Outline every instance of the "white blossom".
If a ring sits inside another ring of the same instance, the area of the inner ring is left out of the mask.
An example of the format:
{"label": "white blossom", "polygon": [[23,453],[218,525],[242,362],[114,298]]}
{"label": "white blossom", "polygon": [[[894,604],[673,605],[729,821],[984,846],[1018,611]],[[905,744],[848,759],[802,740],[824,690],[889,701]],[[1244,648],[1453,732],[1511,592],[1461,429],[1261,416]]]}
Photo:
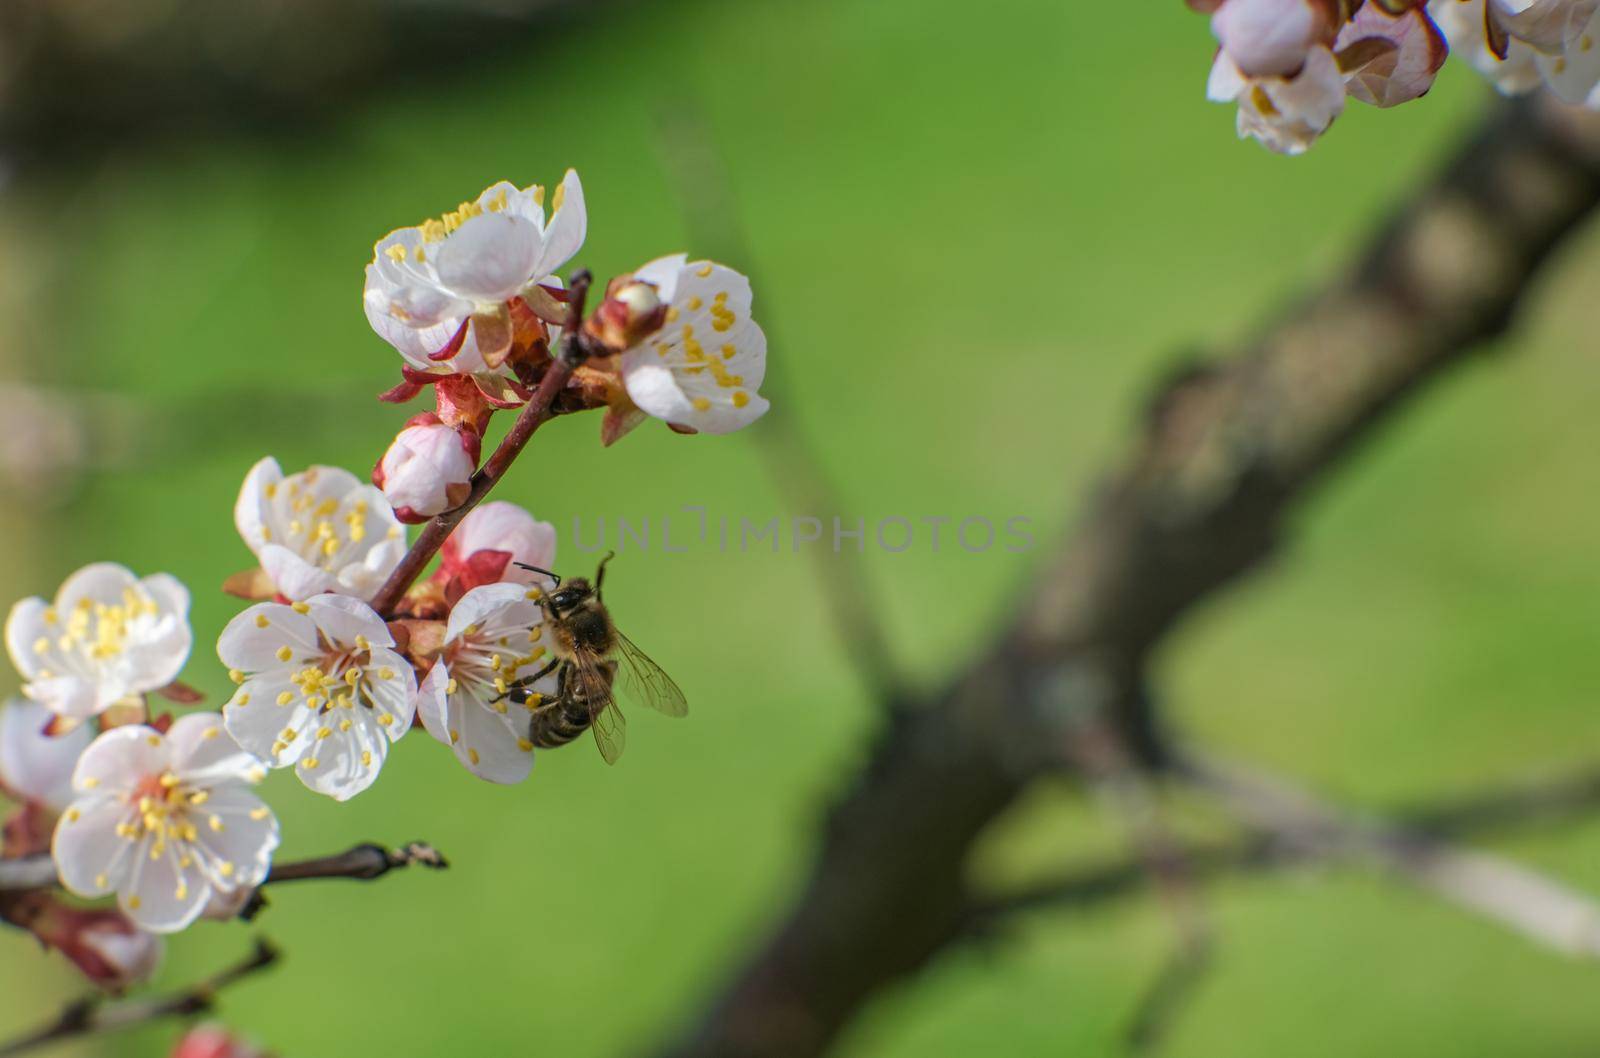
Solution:
{"label": "white blossom", "polygon": [[269,456],[255,464],[245,478],[235,506],[235,526],[280,595],[295,601],[328,591],[368,599],[378,590],[406,552],[404,530],[381,490],[339,467],[315,466],[285,478],[277,461]]}
{"label": "white blossom", "polygon": [[[1600,107],[1600,56],[1596,45],[1600,43],[1600,0],[1432,0],[1427,9],[1448,39],[1453,52],[1465,58],[1506,96],[1526,93],[1543,83],[1564,101]],[[1496,53],[1488,29],[1495,26],[1504,49],[1504,57]]]}
{"label": "white blossom", "polygon": [[512,339],[505,303],[512,298],[535,295],[539,285],[560,286],[553,274],[581,248],[586,232],[586,211],[579,177],[570,169],[554,194],[547,224],[542,186],[519,189],[504,180],[489,187],[480,196],[437,219],[392,232],[376,244],[373,261],[367,267],[364,303],[369,321],[377,333],[395,347],[412,367],[423,372],[478,373],[494,369]]}
{"label": "white blossom", "polygon": [[672,424],[711,434],[725,434],[748,425],[765,414],[770,404],[756,392],[765,377],[766,337],[751,316],[752,295],[748,279],[730,268],[708,261],[689,262],[682,253],[650,262],[635,272],[634,277],[654,285],[668,307],[663,328],[621,356],[621,368],[628,397],[644,413]]}
{"label": "white blossom", "polygon": [[360,600],[327,593],[291,605],[261,603],[247,608],[227,625],[218,641],[218,653],[238,687],[223,712],[229,732],[246,748],[276,768],[293,767],[305,786],[343,801],[365,789],[377,778],[390,743],[405,735],[416,713],[416,677],[409,663],[393,649],[394,641],[381,617]]}
{"label": "white blossom", "polygon": [[247,788],[265,775],[259,762],[230,739],[217,713],[197,713],[179,718],[165,735],[145,725],[119,726],[95,739],[79,760],[72,782],[79,797],[65,810],[55,832],[52,852],[63,886],[87,899],[116,893],[121,910],[139,927],[158,933],[182,929],[199,917],[214,893],[257,885],[266,877],[279,838],[278,823],[266,805]]}
{"label": "white blossom", "polygon": [[78,759],[93,739],[91,727],[80,725],[63,734],[53,735],[47,732],[56,716],[41,704],[23,699],[12,699],[0,712],[0,785],[17,797],[37,802],[59,812],[73,799],[71,780]]}
{"label": "white blossom", "polygon": [[[533,764],[533,744],[528,740],[529,712],[539,701],[530,697],[526,707],[512,703],[506,696],[515,680],[536,674],[549,652],[541,643],[544,631],[538,588],[506,583],[481,586],[466,593],[453,608],[447,623],[444,648],[420,686],[418,711],[425,728],[435,739],[451,747],[460,762],[479,777],[492,782],[511,784],[527,779]],[[527,689],[545,695],[556,693],[556,678],[553,672]]]}
{"label": "white blossom", "polygon": [[1317,0],[1228,0],[1212,15],[1211,28],[1223,50],[1240,71],[1249,76],[1292,76],[1303,65],[1312,46],[1327,29],[1326,6]]}
{"label": "white blossom", "polygon": [[1359,101],[1379,107],[1390,107],[1419,98],[1431,88],[1436,75],[1448,56],[1448,44],[1436,24],[1422,8],[1414,8],[1399,15],[1391,15],[1377,3],[1366,3],[1340,31],[1334,47],[1345,77],[1347,94]]}
{"label": "white blossom", "polygon": [[1238,102],[1237,129],[1240,137],[1252,137],[1276,152],[1293,155],[1304,153],[1344,110],[1346,93],[1344,78],[1330,49],[1320,45],[1311,49],[1302,68],[1292,77],[1271,76],[1251,77],[1244,74],[1224,52],[1219,52],[1208,85],[1208,98],[1220,102]]}
{"label": "white blossom", "polygon": [[23,692],[62,717],[78,721],[98,714],[116,704],[135,704],[143,694],[174,682],[187,658],[193,639],[188,622],[189,594],[180,582],[166,573],[138,579],[125,566],[101,562],[81,568],[62,584],[52,604],[33,596],[13,606],[6,625],[7,649],[25,681]]}

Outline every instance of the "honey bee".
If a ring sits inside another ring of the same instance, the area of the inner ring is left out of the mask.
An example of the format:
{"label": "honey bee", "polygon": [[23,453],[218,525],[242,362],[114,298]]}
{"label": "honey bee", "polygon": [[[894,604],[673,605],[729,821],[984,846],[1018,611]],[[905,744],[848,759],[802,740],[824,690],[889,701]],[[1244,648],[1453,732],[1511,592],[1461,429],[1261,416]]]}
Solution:
{"label": "honey bee", "polygon": [[[530,741],[538,748],[555,748],[569,743],[591,730],[604,760],[613,765],[624,750],[626,730],[624,718],[616,703],[616,681],[620,675],[624,696],[670,717],[685,717],[688,705],[682,692],[664,671],[617,629],[603,602],[601,590],[607,564],[614,556],[609,552],[600,562],[592,585],[586,578],[574,577],[564,582],[553,572],[518,562],[519,567],[551,577],[557,588],[539,596],[539,604],[549,631],[548,644],[554,657],[540,671],[511,685],[505,697],[530,709]],[[557,674],[557,693],[549,700],[532,690],[532,685],[552,672]]]}

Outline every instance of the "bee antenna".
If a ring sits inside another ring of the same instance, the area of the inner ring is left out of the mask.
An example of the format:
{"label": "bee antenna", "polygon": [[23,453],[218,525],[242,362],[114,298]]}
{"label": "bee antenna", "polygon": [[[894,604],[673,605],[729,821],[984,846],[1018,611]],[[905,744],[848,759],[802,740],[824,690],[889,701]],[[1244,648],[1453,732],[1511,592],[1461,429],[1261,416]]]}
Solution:
{"label": "bee antenna", "polygon": [[512,563],[519,568],[545,575],[549,577],[553,580],[556,587],[560,586],[562,580],[561,576],[549,570],[536,566],[519,562]]}
{"label": "bee antenna", "polygon": [[615,557],[615,551],[608,551],[606,555],[602,558],[597,568],[595,583],[595,591],[598,596],[602,585],[607,564]]}

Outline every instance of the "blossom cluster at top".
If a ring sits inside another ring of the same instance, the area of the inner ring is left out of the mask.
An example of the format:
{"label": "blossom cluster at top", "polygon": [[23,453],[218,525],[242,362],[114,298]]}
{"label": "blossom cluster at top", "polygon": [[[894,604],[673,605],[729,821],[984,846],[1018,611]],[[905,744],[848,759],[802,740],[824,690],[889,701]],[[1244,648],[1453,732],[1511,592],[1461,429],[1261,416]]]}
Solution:
{"label": "blossom cluster at top", "polygon": [[[510,502],[478,502],[484,430],[495,411],[543,417],[603,408],[602,441],[608,445],[650,417],[683,434],[735,431],[762,416],[766,341],[752,317],[750,283],[727,267],[681,255],[660,258],[612,281],[586,306],[587,273],[559,274],[581,246],[588,226],[582,186],[570,171],[546,204],[544,188],[496,184],[442,217],[396,231],[376,243],[362,298],[370,325],[401,355],[402,382],[382,398],[397,403],[431,390],[436,408],[410,419],[377,462],[370,483],[337,466],[313,466],[289,474],[270,456],[246,471],[233,520],[255,563],[223,586],[250,603],[223,627],[214,650],[234,689],[220,709],[175,715],[161,706],[193,705],[201,695],[180,681],[193,647],[189,590],[168,573],[141,577],[119,564],[94,563],[69,576],[51,596],[18,601],[5,623],[6,648],[21,678],[22,696],[0,707],[0,790],[17,803],[2,832],[5,858],[51,852],[62,888],[85,900],[115,896],[115,906],[70,904],[47,890],[32,894],[27,927],[103,986],[117,989],[150,974],[161,956],[159,936],[205,917],[233,918],[268,874],[280,837],[276,816],[252,789],[273,769],[290,770],[310,790],[342,802],[371,787],[400,738],[419,725],[480,779],[502,784],[526,780],[533,764],[531,714],[554,703],[561,687],[545,625],[544,594],[555,557],[555,529]],[[409,566],[406,525],[438,516],[447,531],[433,573],[415,578],[430,549]]]}
{"label": "blossom cluster at top", "polygon": [[1378,107],[1391,107],[1423,96],[1451,51],[1465,58],[1506,95],[1522,94],[1544,86],[1565,102],[1600,108],[1599,0],[1187,0],[1190,7],[1209,14],[1219,47],[1210,76],[1207,95],[1214,101],[1237,104],[1237,131],[1283,154],[1303,154],[1343,111],[1347,97]]}
{"label": "blossom cluster at top", "polygon": [[[432,386],[437,407],[410,418],[376,466],[373,477],[403,522],[419,522],[460,504],[469,492],[490,414],[528,402],[573,324],[571,290],[558,271],[580,250],[587,228],[586,203],[578,175],[570,170],[547,202],[544,187],[496,183],[443,216],[392,232],[377,243],[366,271],[364,306],[371,326],[400,353],[402,380],[384,399],[405,403]],[[751,289],[745,277],[725,266],[680,255],[657,259],[608,284],[604,301],[581,326],[585,354],[563,399],[571,406],[606,408],[601,437],[608,446],[647,418],[661,419],[680,433],[729,433],[756,421],[769,407],[758,391],[765,373],[766,338],[751,316]]]}

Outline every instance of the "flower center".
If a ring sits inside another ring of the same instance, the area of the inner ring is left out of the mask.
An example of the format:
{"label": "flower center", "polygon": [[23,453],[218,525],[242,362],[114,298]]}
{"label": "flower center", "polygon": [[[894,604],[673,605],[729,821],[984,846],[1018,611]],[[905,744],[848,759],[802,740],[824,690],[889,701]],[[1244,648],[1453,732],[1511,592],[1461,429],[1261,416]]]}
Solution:
{"label": "flower center", "polygon": [[[288,484],[290,516],[286,525],[279,524],[285,539],[278,541],[312,564],[329,572],[344,564],[347,546],[360,545],[367,535],[368,502],[358,499],[342,509],[340,501],[333,498],[318,499],[295,482]],[[273,540],[270,531],[266,539]]]}
{"label": "flower center", "polygon": [[[54,645],[63,653],[77,653],[89,661],[102,662],[115,658],[123,652],[138,619],[157,616],[159,609],[154,601],[130,587],[124,590],[122,604],[109,604],[86,598],[79,599],[61,625],[61,633]],[[50,647],[47,639],[34,646],[37,653],[43,653]],[[53,614],[47,614],[46,620],[54,623]]]}
{"label": "flower center", "polygon": [[136,785],[130,797],[130,804],[138,810],[129,819],[117,825],[117,833],[126,840],[136,843],[153,836],[149,855],[153,861],[165,854],[169,843],[192,842],[198,838],[197,829],[188,817],[188,807],[203,803],[208,797],[204,791],[186,789],[175,774],[168,770],[157,775],[147,776]]}

